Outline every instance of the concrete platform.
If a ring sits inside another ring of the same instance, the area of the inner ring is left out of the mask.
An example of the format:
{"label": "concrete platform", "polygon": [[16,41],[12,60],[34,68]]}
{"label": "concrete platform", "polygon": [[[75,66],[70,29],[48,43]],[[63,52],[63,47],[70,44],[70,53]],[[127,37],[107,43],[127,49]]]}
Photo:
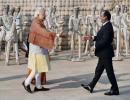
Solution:
{"label": "concrete platform", "polygon": [[[27,60],[21,53],[20,60],[21,65],[15,65],[14,59],[13,57],[10,63],[10,66],[5,66],[4,63],[3,58],[0,62],[0,100],[129,100],[130,96],[130,57],[127,58],[122,61],[114,61],[114,68],[119,87],[120,91],[120,95],[118,96],[106,96],[105,97],[104,92],[108,91],[110,87],[110,84],[107,78],[105,71],[104,72],[101,78],[95,88],[94,93],[91,94],[80,86],[81,83],[89,83],[93,77],[95,69],[97,62],[97,58],[95,57],[90,57],[84,56],[82,57],[87,59],[86,60],[82,62],[74,62],[66,60],[67,56],[63,53],[59,55],[57,55],[52,57],[51,66],[51,71],[47,73],[47,83],[45,87],[48,87],[52,90],[45,92],[39,92],[31,94],[30,94],[24,90],[23,86],[21,84],[26,77],[27,61]],[[66,54],[70,55],[67,53],[66,53]],[[33,90],[33,85],[32,88]]]}

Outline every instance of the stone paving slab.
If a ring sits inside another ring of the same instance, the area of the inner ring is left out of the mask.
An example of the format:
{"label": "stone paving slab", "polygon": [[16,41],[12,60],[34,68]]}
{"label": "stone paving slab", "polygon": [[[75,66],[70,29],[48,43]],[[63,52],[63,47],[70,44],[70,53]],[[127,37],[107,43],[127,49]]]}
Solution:
{"label": "stone paving slab", "polygon": [[[110,88],[110,85],[105,72],[102,76],[95,88],[94,93],[90,94],[79,85],[82,83],[86,83],[86,84],[90,82],[94,74],[95,69],[97,62],[97,58],[86,57],[87,59],[86,61],[82,62],[75,62],[67,61],[66,59],[62,59],[64,55],[60,56],[56,55],[58,56],[53,57],[51,63],[51,71],[47,73],[47,82],[46,87],[48,87],[52,90],[45,92],[39,92],[31,94],[27,93],[24,89],[21,84],[22,82],[25,78],[26,77],[27,61],[28,60],[23,57],[20,59],[21,65],[15,65],[14,61],[13,59],[10,66],[5,66],[3,60],[0,61],[0,100],[129,100],[130,96],[130,57],[119,62],[120,61],[114,61],[114,68],[119,86],[120,91],[120,95],[118,96],[105,96],[104,93],[105,92]],[[33,90],[33,85],[32,88]]]}

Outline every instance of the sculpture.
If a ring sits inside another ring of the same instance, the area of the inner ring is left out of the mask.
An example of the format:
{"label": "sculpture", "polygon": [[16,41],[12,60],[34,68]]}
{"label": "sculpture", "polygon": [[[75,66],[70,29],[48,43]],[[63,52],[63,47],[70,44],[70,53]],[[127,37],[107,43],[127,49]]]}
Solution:
{"label": "sculpture", "polygon": [[16,24],[17,36],[18,38],[19,36],[19,41],[22,42],[23,41],[23,37],[22,34],[23,36],[22,31],[22,21],[21,8],[19,6],[15,8],[15,12],[14,15]]}
{"label": "sculpture", "polygon": [[112,22],[115,34],[116,34],[116,49],[115,58],[114,56],[113,60],[122,60],[120,56],[120,41],[121,27],[121,18],[120,11],[121,9],[119,5],[116,5],[115,10],[116,11],[112,16]]}
{"label": "sculpture", "polygon": [[[81,38],[82,32],[81,31],[81,27],[83,23],[83,19],[81,15],[79,15],[80,9],[79,7],[75,7],[74,10],[74,14],[70,16],[69,23],[69,31],[71,32],[70,36],[71,34],[71,55],[70,60],[73,61],[81,61]],[[78,57],[77,60],[74,56],[74,50],[75,46],[76,38],[78,38]]]}
{"label": "sculpture", "polygon": [[[91,15],[86,16],[86,17],[85,21],[86,19],[85,23],[86,29],[88,26],[88,31],[87,31],[89,35],[93,35],[96,36],[99,26],[97,20],[98,20],[98,16],[96,14],[96,5],[93,5]],[[89,46],[89,42],[90,42],[88,39],[86,43],[85,52],[84,51],[85,55],[88,54],[88,49],[89,51],[91,46]],[[94,46],[93,50],[95,50],[95,42],[94,44],[93,48]],[[90,50],[89,53],[91,52]],[[91,42],[92,42],[92,41],[91,40]]]}
{"label": "sculpture", "polygon": [[18,42],[16,36],[17,38],[16,33],[16,25],[14,15],[13,17],[15,10],[15,8],[11,7],[9,7],[11,8],[6,11],[6,15],[3,15],[2,17],[2,21],[5,32],[5,43],[6,41],[5,48],[5,57],[6,55],[5,60],[5,64],[8,65],[9,61],[10,52],[11,46],[12,43],[13,45],[15,50],[16,62],[18,64],[19,64],[18,49]]}
{"label": "sculpture", "polygon": [[128,18],[127,10],[127,6],[126,5],[122,5],[122,16],[121,14],[122,17],[121,22],[123,35],[124,36],[125,50],[125,55],[128,56],[129,55],[129,51],[128,53],[129,49],[129,34],[128,27],[128,23],[130,20]]}
{"label": "sculpture", "polygon": [[[3,16],[0,17],[0,56],[1,56],[1,52],[2,52],[1,47],[2,47],[2,41],[4,41],[5,40],[5,35],[6,35],[5,27],[6,28],[4,25],[8,26],[8,23],[7,23],[8,21],[7,19],[8,19],[9,5],[5,5],[3,9]],[[7,23],[7,24],[6,23]]]}
{"label": "sculpture", "polygon": [[56,14],[56,6],[51,6],[48,10],[48,14],[46,18],[46,24],[45,24],[48,30],[52,31],[53,32],[57,33],[56,37],[55,38],[55,46],[54,47],[50,52],[51,55],[55,55],[56,53],[57,50],[58,52],[58,44],[59,36],[58,32],[59,34],[58,30],[59,24],[57,20],[59,18]]}

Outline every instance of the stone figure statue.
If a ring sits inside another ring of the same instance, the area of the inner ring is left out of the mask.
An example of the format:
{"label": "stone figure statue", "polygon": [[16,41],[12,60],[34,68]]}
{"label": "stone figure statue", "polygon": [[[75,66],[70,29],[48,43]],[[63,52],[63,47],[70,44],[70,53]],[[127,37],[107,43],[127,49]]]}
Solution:
{"label": "stone figure statue", "polygon": [[[96,5],[94,5],[93,4],[92,9],[91,15],[86,16],[85,21],[86,19],[85,23],[86,29],[88,29],[88,31],[87,31],[90,36],[90,34],[96,36],[97,32],[99,28],[98,21],[98,16],[96,14]],[[88,54],[88,50],[90,50],[91,45],[90,47],[89,43],[91,43],[89,41],[91,40],[87,40],[85,50],[84,54],[85,52],[85,55]],[[95,47],[95,43],[94,42],[93,50],[94,52]],[[87,28],[87,27],[88,27],[89,28]],[[90,53],[91,52],[89,52],[89,53]]]}
{"label": "stone figure statue", "polygon": [[20,42],[24,41],[23,40],[22,27],[22,19],[21,10],[20,6],[19,6],[15,8],[15,12],[14,15],[16,24],[17,36]]}
{"label": "stone figure statue", "polygon": [[56,14],[56,6],[51,6],[48,10],[48,14],[47,15],[45,24],[48,30],[52,31],[53,32],[57,33],[56,37],[55,38],[55,46],[54,47],[50,52],[51,55],[55,55],[56,53],[57,50],[58,52],[58,44],[59,40],[58,42],[59,38],[59,36],[58,32],[59,34],[58,29],[59,25],[58,20],[59,18]]}
{"label": "stone figure statue", "polygon": [[[70,16],[69,23],[69,31],[71,32],[70,36],[71,34],[71,59],[70,57],[71,61],[80,61],[81,59],[81,38],[82,32],[81,27],[83,23],[84,25],[83,20],[83,18],[80,14],[79,16],[80,8],[79,7],[75,7],[74,10],[74,14]],[[75,44],[77,37],[78,39],[78,58],[75,58],[74,54]]]}
{"label": "stone figure statue", "polygon": [[5,60],[5,64],[8,65],[9,61],[10,52],[11,46],[14,47],[15,51],[16,63],[19,64],[18,49],[18,42],[16,36],[16,32],[17,34],[16,29],[16,24],[14,16],[15,8],[13,7],[9,7],[8,11],[7,11],[5,16],[5,13],[3,13],[2,20],[3,25],[2,23],[2,25],[5,32],[5,43],[6,41],[5,48],[5,57],[6,55]]}
{"label": "stone figure statue", "polygon": [[129,35],[128,26],[128,22],[130,22],[129,18],[128,17],[128,13],[127,12],[128,10],[126,5],[122,5],[122,10],[120,11],[122,11],[121,15],[122,13],[121,17],[122,15],[121,21],[121,25],[122,25],[121,29],[124,37],[125,49],[125,55],[128,56],[129,54]]}
{"label": "stone figure statue", "polygon": [[116,13],[112,14],[112,22],[115,34],[116,38],[116,51],[115,56],[113,60],[121,60],[120,51],[120,42],[121,28],[121,16],[120,12],[121,8],[119,5],[116,5],[115,8],[115,12]]}
{"label": "stone figure statue", "polygon": [[9,5],[5,5],[3,9],[3,14],[0,18],[0,57],[2,54],[1,55],[2,50],[1,49],[2,45],[2,41],[6,40],[5,39],[6,31],[6,27],[5,26],[9,27],[8,26],[8,15],[9,9]]}

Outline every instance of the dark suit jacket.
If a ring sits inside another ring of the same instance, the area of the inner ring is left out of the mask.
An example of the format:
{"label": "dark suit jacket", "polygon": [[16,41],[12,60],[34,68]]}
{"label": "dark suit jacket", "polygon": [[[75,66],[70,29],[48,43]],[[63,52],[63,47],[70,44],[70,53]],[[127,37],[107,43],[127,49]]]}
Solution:
{"label": "dark suit jacket", "polygon": [[98,30],[97,36],[94,37],[94,41],[96,41],[95,48],[96,46],[95,52],[95,56],[99,57],[100,58],[107,58],[114,57],[114,52],[112,44],[114,36],[113,26],[112,26],[111,22],[106,23],[104,26],[103,25],[99,31]]}

